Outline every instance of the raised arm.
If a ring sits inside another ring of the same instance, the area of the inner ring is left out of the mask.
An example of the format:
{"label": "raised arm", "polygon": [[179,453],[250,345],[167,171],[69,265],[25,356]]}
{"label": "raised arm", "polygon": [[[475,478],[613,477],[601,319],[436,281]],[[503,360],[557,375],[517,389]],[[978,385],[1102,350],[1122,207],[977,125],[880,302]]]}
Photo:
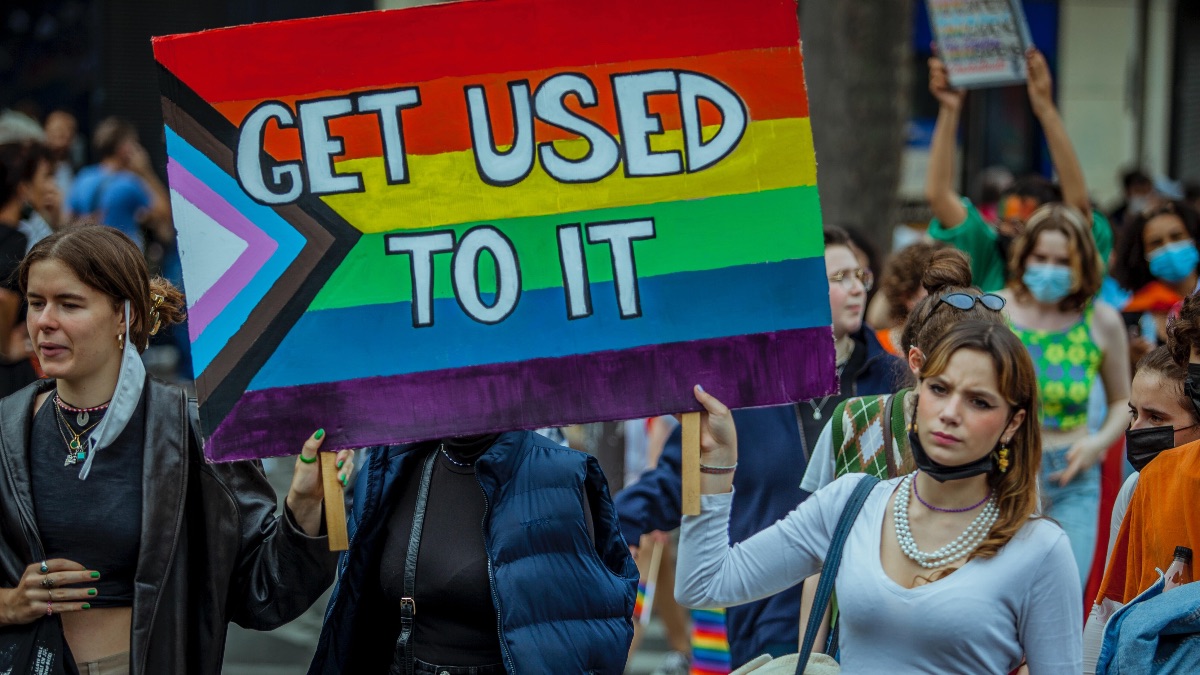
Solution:
{"label": "raised arm", "polygon": [[946,67],[937,57],[929,59],[930,78],[929,83],[930,91],[939,103],[939,111],[931,143],[929,166],[926,178],[925,192],[934,216],[946,230],[960,225],[966,220],[967,212],[954,185],[954,171],[956,148],[956,135],[965,95],[963,91],[950,88]]}
{"label": "raised arm", "polygon": [[1032,109],[1043,129],[1051,159],[1062,190],[1063,202],[1078,209],[1090,225],[1092,221],[1092,211],[1082,168],[1053,99],[1053,82],[1045,57],[1035,48],[1031,48],[1027,54],[1028,76],[1027,87]]}
{"label": "raised arm", "polygon": [[[827,514],[841,512],[834,502],[845,502],[847,493],[836,483],[805,501],[783,519],[735,546],[729,546],[729,515],[732,502],[732,477],[731,473],[703,473],[701,482],[702,504],[701,515],[683,517],[677,564],[676,598],[680,604],[691,607],[728,607],[771,596],[792,586],[819,570],[831,535]],[[732,467],[737,463],[736,433],[731,412],[722,404],[697,386],[696,397],[705,406],[701,426],[701,466]]]}

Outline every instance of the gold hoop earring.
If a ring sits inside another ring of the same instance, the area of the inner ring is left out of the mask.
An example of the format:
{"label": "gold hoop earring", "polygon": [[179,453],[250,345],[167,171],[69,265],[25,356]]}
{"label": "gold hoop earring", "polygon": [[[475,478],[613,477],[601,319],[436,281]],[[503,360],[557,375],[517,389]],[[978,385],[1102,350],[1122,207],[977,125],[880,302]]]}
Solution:
{"label": "gold hoop earring", "polygon": [[1010,452],[1008,446],[1008,440],[1002,441],[1001,446],[998,452],[998,465],[999,471],[1003,474],[1007,472],[1010,463],[1009,456]]}
{"label": "gold hoop earring", "polygon": [[117,336],[118,351],[124,351],[125,335],[122,333]]}

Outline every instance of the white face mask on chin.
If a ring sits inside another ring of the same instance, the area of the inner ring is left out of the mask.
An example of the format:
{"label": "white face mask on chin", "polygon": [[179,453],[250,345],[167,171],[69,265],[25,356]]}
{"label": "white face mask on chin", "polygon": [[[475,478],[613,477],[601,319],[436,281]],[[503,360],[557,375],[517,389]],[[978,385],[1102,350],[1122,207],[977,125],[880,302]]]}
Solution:
{"label": "white face mask on chin", "polygon": [[93,460],[99,451],[111,445],[126,427],[137,407],[145,385],[146,370],[131,335],[130,300],[124,302],[124,315],[126,324],[124,346],[119,374],[114,393],[107,413],[88,439],[88,453],[79,474],[79,479],[84,480],[88,477]]}

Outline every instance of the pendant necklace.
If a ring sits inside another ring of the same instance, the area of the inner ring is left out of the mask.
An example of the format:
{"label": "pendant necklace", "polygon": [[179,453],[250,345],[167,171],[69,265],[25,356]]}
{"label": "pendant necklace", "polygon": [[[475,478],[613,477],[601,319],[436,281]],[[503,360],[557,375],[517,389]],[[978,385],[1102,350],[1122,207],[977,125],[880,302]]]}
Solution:
{"label": "pendant necklace", "polygon": [[[61,436],[68,447],[68,451],[64,463],[64,467],[74,465],[87,459],[87,452],[82,439],[83,435],[87,434],[99,424],[101,420],[98,420],[89,426],[77,432],[71,426],[63,414],[62,409],[56,405],[56,415]],[[68,439],[67,432],[73,437]]]}
{"label": "pendant necklace", "polygon": [[54,399],[55,404],[60,410],[68,412],[76,413],[76,422],[79,426],[83,426],[87,425],[90,419],[90,413],[102,411],[106,410],[111,402],[107,402],[101,405],[89,408],[79,408],[71,406],[63,401],[56,392]]}
{"label": "pendant necklace", "polygon": [[[833,395],[833,394],[824,397],[818,402],[812,399],[807,400],[809,404],[812,408],[812,416],[814,420],[821,420],[823,416],[821,410]],[[845,363],[837,366],[836,375],[840,387],[840,382]]]}

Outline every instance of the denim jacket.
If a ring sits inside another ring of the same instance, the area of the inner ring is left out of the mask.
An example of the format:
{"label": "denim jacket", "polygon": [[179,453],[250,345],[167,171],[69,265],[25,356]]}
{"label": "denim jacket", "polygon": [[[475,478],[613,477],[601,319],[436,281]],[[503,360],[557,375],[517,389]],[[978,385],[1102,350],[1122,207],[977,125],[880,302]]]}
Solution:
{"label": "denim jacket", "polygon": [[1164,592],[1165,579],[1161,578],[1115,613],[1107,622],[1096,672],[1100,674],[1117,675],[1149,674],[1160,675],[1196,673],[1200,661],[1200,582],[1195,582]]}

